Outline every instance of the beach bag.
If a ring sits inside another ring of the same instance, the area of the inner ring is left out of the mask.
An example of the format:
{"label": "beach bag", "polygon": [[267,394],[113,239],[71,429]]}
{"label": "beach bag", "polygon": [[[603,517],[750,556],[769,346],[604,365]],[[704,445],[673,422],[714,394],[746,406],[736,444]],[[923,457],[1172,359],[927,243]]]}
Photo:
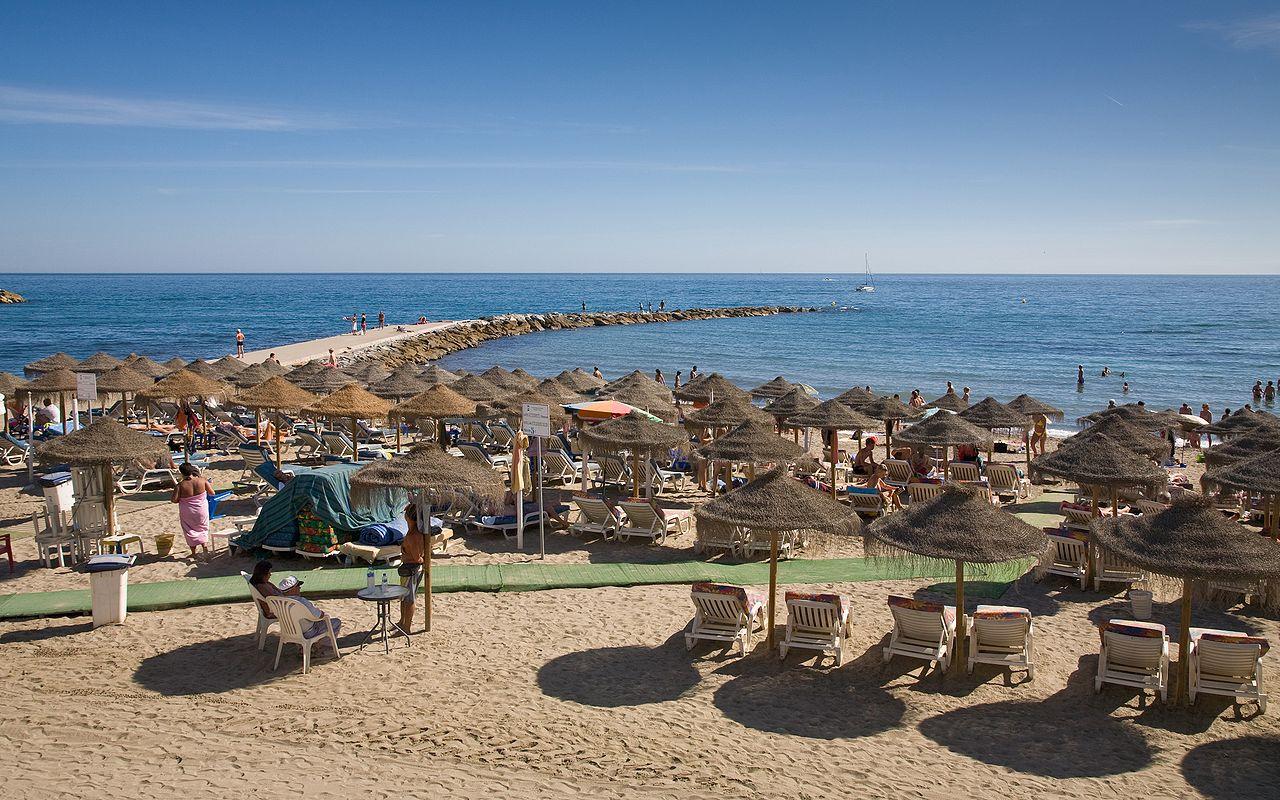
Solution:
{"label": "beach bag", "polygon": [[339,542],[335,529],[315,514],[312,506],[306,505],[298,511],[295,522],[298,532],[298,541],[296,545],[296,550],[302,553],[324,556],[337,552]]}

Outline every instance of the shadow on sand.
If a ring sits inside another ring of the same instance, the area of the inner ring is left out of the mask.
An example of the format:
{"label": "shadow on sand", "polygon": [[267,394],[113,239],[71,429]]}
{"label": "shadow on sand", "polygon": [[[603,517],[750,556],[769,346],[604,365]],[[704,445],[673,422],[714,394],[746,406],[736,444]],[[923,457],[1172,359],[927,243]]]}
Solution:
{"label": "shadow on sand", "polygon": [[608,708],[645,705],[679,699],[698,685],[700,677],[685,649],[682,632],[657,647],[627,646],[600,648],[570,653],[550,660],[539,669],[537,678],[540,689],[545,695],[585,705]]}
{"label": "shadow on sand", "polygon": [[1260,736],[1248,736],[1240,738],[1216,741],[1199,745],[1186,754],[1181,763],[1182,776],[1190,785],[1207,797],[1223,800],[1250,797],[1274,797],[1280,795],[1280,739]]}
{"label": "shadow on sand", "polygon": [[[299,645],[286,645],[278,670],[272,670],[277,640],[273,634],[268,634],[266,650],[259,652],[253,633],[198,642],[152,656],[144,660],[134,673],[134,681],[143,687],[167,696],[184,696],[216,693],[272,683],[300,672],[301,660]],[[365,631],[353,631],[339,637],[339,645],[344,655],[360,644],[365,635]],[[333,660],[331,649],[318,643],[312,649],[312,670]]]}

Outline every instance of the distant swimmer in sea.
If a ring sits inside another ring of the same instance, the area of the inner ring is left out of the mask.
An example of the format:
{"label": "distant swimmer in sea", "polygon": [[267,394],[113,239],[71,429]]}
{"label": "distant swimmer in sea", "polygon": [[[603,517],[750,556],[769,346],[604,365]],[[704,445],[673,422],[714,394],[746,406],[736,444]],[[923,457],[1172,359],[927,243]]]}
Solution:
{"label": "distant swimmer in sea", "polygon": [[1108,366],[1104,366],[1101,371],[1100,374],[1101,377],[1108,377],[1110,374],[1110,370]]}
{"label": "distant swimmer in sea", "polygon": [[1252,391],[1252,395],[1255,400],[1258,400],[1262,398],[1263,388],[1261,380],[1257,380],[1254,385]]}
{"label": "distant swimmer in sea", "polygon": [[1122,386],[1122,392],[1127,394],[1130,390],[1130,387],[1128,382],[1124,382]]}
{"label": "distant swimmer in sea", "polygon": [[1272,381],[1268,381],[1264,394],[1266,403],[1270,404],[1275,401],[1276,393],[1276,387]]}
{"label": "distant swimmer in sea", "polygon": [[969,386],[962,387],[962,400],[967,404],[970,400],[971,390]]}
{"label": "distant swimmer in sea", "polygon": [[587,313],[587,305],[584,299],[581,304],[581,309],[583,313]]}
{"label": "distant swimmer in sea", "polygon": [[1085,382],[1083,365],[1078,365],[1077,370],[1077,383],[1082,386]]}

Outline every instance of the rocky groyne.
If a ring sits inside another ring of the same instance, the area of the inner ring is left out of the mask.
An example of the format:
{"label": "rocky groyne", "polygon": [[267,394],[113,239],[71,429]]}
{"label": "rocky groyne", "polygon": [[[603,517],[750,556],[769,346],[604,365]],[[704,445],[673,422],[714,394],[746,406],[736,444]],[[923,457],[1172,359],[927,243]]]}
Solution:
{"label": "rocky groyne", "polygon": [[817,308],[794,306],[752,306],[748,307],[699,308],[649,312],[593,312],[577,313],[509,314],[463,322],[442,330],[363,349],[348,356],[351,361],[378,359],[390,366],[436,360],[446,355],[498,339],[538,332],[570,330],[602,326],[647,324],[717,319],[770,316],[783,314],[816,312]]}
{"label": "rocky groyne", "polygon": [[0,304],[16,304],[28,302],[23,296],[14,292],[6,290],[0,290]]}

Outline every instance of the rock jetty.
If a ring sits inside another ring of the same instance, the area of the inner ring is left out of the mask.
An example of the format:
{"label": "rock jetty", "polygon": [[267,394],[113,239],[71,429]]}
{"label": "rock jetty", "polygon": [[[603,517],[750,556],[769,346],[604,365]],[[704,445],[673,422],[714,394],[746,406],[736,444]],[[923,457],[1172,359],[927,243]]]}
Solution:
{"label": "rock jetty", "polygon": [[457,324],[446,329],[361,350],[350,355],[350,361],[377,359],[390,366],[436,360],[446,355],[498,339],[545,331],[572,330],[599,326],[643,324],[733,318],[772,316],[782,314],[816,312],[817,308],[793,306],[752,306],[748,307],[700,308],[649,312],[609,312],[514,314],[487,317]]}
{"label": "rock jetty", "polygon": [[25,298],[19,294],[6,290],[0,290],[0,304],[15,304],[27,302]]}

